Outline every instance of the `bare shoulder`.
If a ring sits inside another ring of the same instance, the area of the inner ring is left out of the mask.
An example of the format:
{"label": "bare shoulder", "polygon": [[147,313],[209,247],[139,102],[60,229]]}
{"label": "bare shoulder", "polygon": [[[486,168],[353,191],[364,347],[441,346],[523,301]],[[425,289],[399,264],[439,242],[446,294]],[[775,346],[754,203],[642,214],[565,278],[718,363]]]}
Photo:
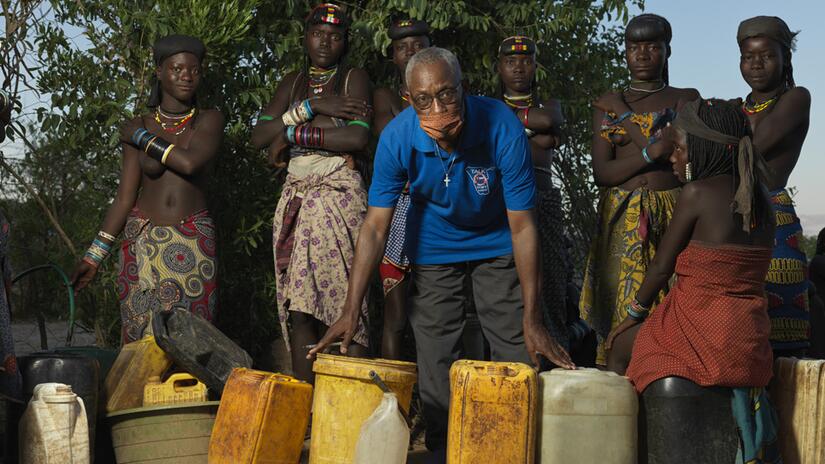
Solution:
{"label": "bare shoulder", "polygon": [[804,105],[809,106],[811,102],[811,95],[808,89],[804,87],[798,86],[792,88],[783,94],[782,98],[780,98],[778,103],[781,104],[784,102],[789,102],[795,104],[800,104]]}
{"label": "bare shoulder", "polygon": [[673,88],[673,89],[679,101],[690,101],[695,100],[701,98],[701,96],[698,90],[694,88]]}
{"label": "bare shoulder", "polygon": [[686,206],[699,205],[708,198],[714,188],[708,180],[696,180],[683,185],[679,194],[678,201],[679,205],[683,207]]}
{"label": "bare shoulder", "polygon": [[373,95],[374,100],[383,99],[388,99],[393,98],[395,94],[390,88],[386,87],[381,87],[374,90]]}
{"label": "bare shoulder", "polygon": [[203,109],[199,110],[198,116],[203,123],[212,124],[218,124],[223,125],[225,118],[222,112],[216,109],[212,108],[210,109]]}
{"label": "bare shoulder", "polygon": [[369,82],[370,80],[369,76],[365,70],[361,68],[353,67],[349,72],[349,78],[358,81]]}

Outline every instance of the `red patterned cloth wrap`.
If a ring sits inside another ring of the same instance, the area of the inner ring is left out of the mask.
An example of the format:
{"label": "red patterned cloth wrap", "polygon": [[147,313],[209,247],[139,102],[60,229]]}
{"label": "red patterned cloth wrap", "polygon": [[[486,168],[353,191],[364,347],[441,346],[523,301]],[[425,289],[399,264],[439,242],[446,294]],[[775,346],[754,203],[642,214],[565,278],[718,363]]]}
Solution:
{"label": "red patterned cloth wrap", "polygon": [[150,320],[154,311],[169,310],[175,306],[182,306],[211,322],[217,311],[217,271],[215,223],[206,209],[181,220],[178,224],[164,226],[154,225],[138,208],[134,208],[128,217],[120,250],[120,270],[117,283],[121,309],[123,343],[128,343],[139,339],[151,332]]}
{"label": "red patterned cloth wrap", "polygon": [[384,255],[379,268],[379,272],[383,287],[384,296],[386,295],[402,282],[409,272],[410,268],[410,261],[405,252],[406,234],[406,220],[411,203],[410,194],[406,191],[399,196],[392,218]]}
{"label": "red patterned cloth wrap", "polygon": [[767,385],[772,375],[773,357],[769,340],[771,326],[767,311],[767,302],[764,292],[764,283],[771,257],[771,248],[720,245],[716,246],[705,245],[694,241],[677,257],[676,272],[676,283],[664,300],[643,324],[637,336],[627,374],[639,392],[658,379],[673,376],[683,377],[703,386],[746,387],[762,387]]}

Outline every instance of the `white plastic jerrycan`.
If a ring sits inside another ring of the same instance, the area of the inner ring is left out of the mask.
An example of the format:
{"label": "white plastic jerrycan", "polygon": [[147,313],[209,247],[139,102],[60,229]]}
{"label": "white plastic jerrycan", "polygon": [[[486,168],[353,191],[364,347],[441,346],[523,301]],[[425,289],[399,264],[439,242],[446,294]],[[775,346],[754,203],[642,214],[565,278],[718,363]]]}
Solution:
{"label": "white plastic jerrycan", "polygon": [[31,400],[19,424],[19,445],[21,464],[90,464],[89,432],[84,403],[80,397],[73,393],[70,386],[57,383],[45,383],[36,386]]}
{"label": "white plastic jerrycan", "polygon": [[580,369],[574,370],[555,369],[539,374],[541,413],[539,423],[538,460],[542,464],[564,463],[589,464],[637,464],[637,428],[638,400],[635,390],[626,377],[594,369]]}
{"label": "white plastic jerrycan", "polygon": [[371,416],[363,423],[356,447],[354,464],[406,464],[410,433],[408,426],[400,412],[396,395],[392,393],[384,393],[382,400]]}

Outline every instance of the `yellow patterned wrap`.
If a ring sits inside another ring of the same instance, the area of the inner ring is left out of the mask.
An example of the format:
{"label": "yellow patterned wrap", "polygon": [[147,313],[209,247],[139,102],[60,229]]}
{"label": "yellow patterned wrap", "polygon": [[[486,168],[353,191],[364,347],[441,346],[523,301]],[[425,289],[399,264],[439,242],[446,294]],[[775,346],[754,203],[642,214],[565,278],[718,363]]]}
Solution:
{"label": "yellow patterned wrap", "polygon": [[[581,316],[597,333],[599,340],[597,355],[597,364],[606,365],[604,342],[610,331],[627,317],[626,307],[636,295],[667,226],[671,220],[679,190],[655,191],[640,189],[628,191],[615,187],[602,192],[599,207],[599,227],[589,252],[579,307]],[[666,293],[666,288],[657,297],[654,306],[659,303]]]}

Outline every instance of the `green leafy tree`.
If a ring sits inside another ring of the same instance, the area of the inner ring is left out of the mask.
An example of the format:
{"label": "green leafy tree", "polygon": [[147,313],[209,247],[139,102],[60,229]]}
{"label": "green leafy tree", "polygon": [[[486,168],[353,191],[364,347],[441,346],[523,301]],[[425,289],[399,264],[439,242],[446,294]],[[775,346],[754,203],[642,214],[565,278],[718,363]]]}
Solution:
{"label": "green leafy tree", "polygon": [[[271,98],[277,82],[286,72],[303,67],[302,28],[311,3],[303,0],[265,0],[49,1],[51,17],[36,23],[37,90],[51,99],[37,113],[38,137],[18,167],[36,185],[43,185],[47,203],[79,251],[92,239],[116,188],[120,157],[116,128],[124,119],[143,111],[154,68],[150,46],[157,38],[170,33],[186,33],[200,37],[207,44],[208,54],[199,105],[219,108],[227,117],[226,138],[210,190],[212,211],[218,222],[221,284],[219,326],[256,355],[277,335],[271,238],[271,221],[283,176],[265,165],[264,156],[249,146],[250,127],[261,107]],[[402,15],[429,20],[436,43],[457,53],[473,93],[494,95],[498,88],[495,67],[497,47],[501,40],[513,34],[528,34],[539,41],[539,86],[542,96],[561,99],[567,115],[566,137],[555,168],[566,199],[565,209],[580,265],[594,225],[596,192],[589,167],[590,101],[603,92],[626,82],[619,25],[627,20],[628,4],[643,6],[642,0],[500,0],[352,0],[344,2],[354,19],[350,45],[349,63],[366,68],[377,84],[391,83],[397,76],[385,52],[390,42],[385,33],[391,17]],[[88,325],[96,327],[101,339],[115,344],[119,332],[114,263],[110,259],[96,284],[81,296],[81,315]],[[20,260],[51,260],[70,268],[76,257],[49,232],[52,228],[30,199],[15,207],[14,214],[24,216],[27,230],[41,230],[40,240],[51,240],[38,257],[21,255]]]}

